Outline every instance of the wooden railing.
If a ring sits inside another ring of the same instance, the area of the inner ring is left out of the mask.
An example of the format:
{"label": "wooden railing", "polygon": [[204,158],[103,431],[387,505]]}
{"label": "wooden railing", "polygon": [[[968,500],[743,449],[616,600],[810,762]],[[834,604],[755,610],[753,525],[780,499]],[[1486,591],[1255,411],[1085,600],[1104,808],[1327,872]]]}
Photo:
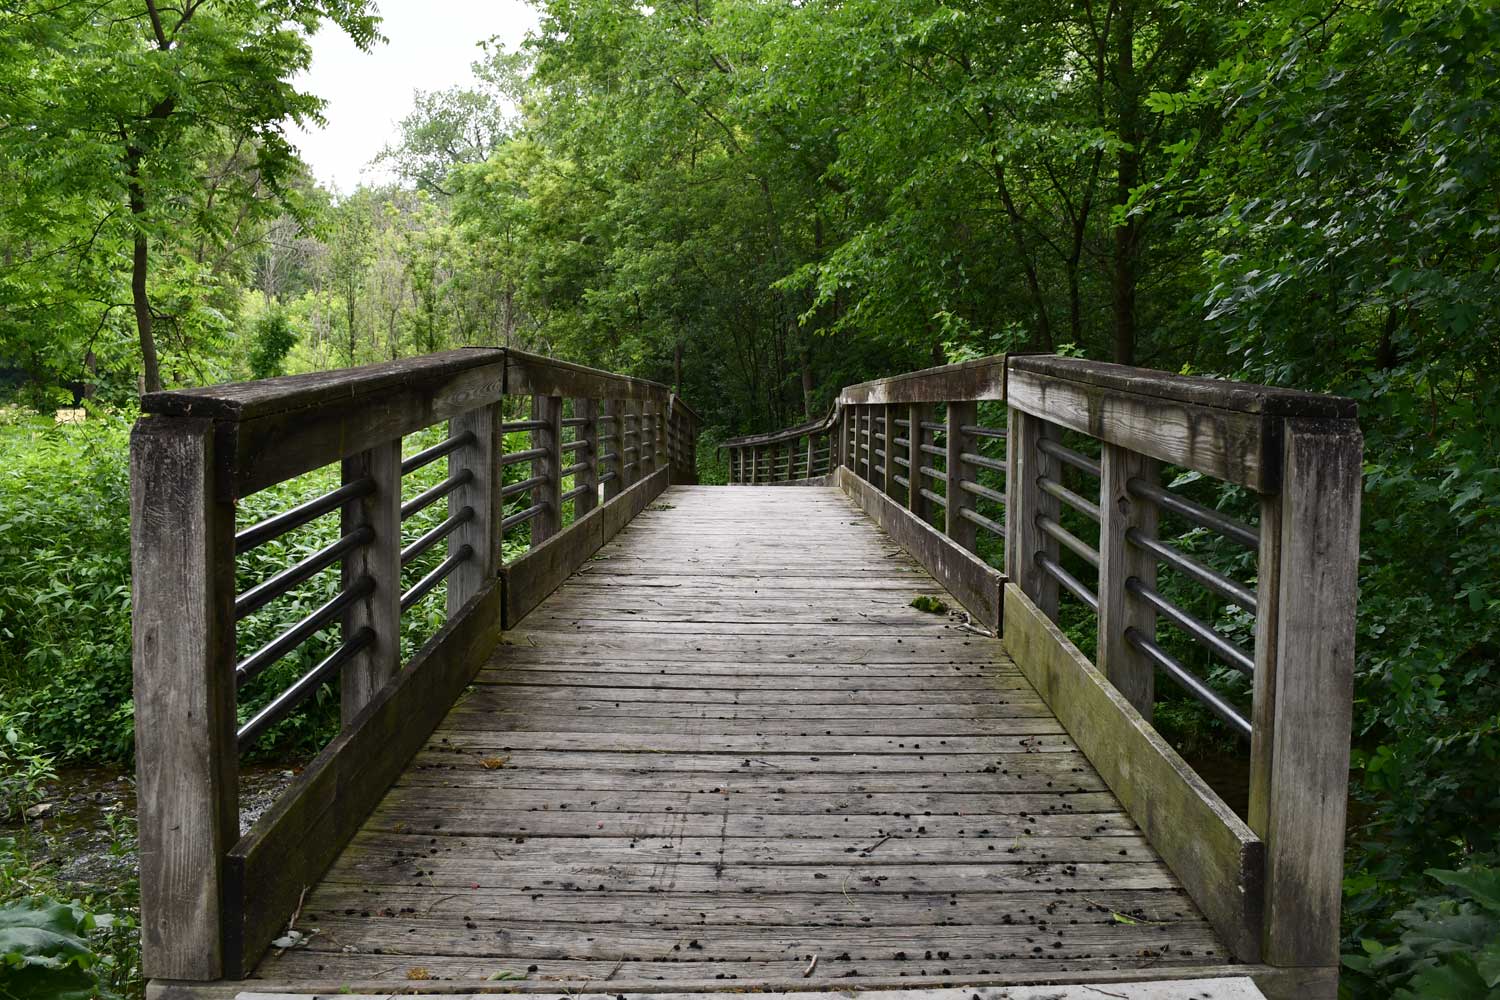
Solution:
{"label": "wooden railing", "polygon": [[730,484],[764,485],[813,481],[829,475],[834,467],[834,429],[837,410],[836,406],[827,417],[784,430],[765,434],[745,436],[725,441],[721,447],[728,453]]}
{"label": "wooden railing", "polygon": [[[1018,356],[966,362],[847,388],[834,407],[836,482],[932,572],[981,624],[1002,632],[1009,651],[1240,960],[1307,972],[1307,995],[1329,995],[1336,976],[1350,729],[1362,440],[1351,400],[1050,356]],[[1243,820],[1173,751],[1150,724],[1158,676],[1183,688],[1249,744],[1250,808]],[[1247,677],[1248,712],[1203,676],[1212,663]],[[777,443],[777,434],[727,443],[745,453]],[[1087,656],[1060,626],[1098,638]],[[1214,608],[1218,627],[1189,605]]]}
{"label": "wooden railing", "polygon": [[[325,869],[471,679],[500,636],[672,482],[694,482],[697,417],[663,386],[509,350],[469,349],[343,371],[148,395],[131,439],[133,611],[144,972],[153,979],[210,980],[245,976],[297,908],[301,892]],[[239,814],[239,755],[336,678],[343,728],[242,837]],[[342,577],[335,594],[257,649],[243,649],[236,627],[337,565]],[[338,539],[237,592],[237,557],[336,514]],[[331,465],[338,467],[336,488],[252,525],[237,525],[236,506],[258,491]],[[251,715],[240,707],[239,690],[319,636],[333,649]],[[444,584],[444,625],[402,664],[404,619]],[[505,539],[525,526],[529,538],[507,562]],[[403,442],[416,435],[429,445],[403,458]],[[446,556],[407,586],[402,579],[434,561],[442,545]],[[506,435],[525,436],[525,446],[505,452]]]}

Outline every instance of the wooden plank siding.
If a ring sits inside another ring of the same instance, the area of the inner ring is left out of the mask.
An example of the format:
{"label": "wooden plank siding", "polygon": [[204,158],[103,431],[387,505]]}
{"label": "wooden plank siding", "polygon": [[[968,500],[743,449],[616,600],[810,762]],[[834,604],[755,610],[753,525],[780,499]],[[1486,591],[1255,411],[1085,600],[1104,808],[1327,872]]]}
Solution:
{"label": "wooden plank siding", "polygon": [[[297,927],[317,930],[307,947],[268,955],[243,987],[251,993],[515,988],[523,991],[912,988],[954,983],[1136,982],[1225,976],[1230,952],[1002,647],[956,617],[919,612],[909,604],[920,593],[959,603],[837,489],[670,487],[513,627],[327,873],[308,887]],[[1256,996],[1255,992],[1149,992],[1137,996]]]}

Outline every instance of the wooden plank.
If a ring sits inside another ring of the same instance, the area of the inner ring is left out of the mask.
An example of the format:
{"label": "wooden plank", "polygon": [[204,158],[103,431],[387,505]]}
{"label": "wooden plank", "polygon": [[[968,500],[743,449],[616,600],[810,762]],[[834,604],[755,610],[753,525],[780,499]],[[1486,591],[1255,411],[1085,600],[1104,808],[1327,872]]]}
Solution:
{"label": "wooden plank", "polygon": [[451,617],[492,581],[501,563],[501,544],[499,526],[504,516],[504,502],[500,490],[503,483],[503,470],[499,463],[503,446],[503,407],[498,402],[461,414],[450,422],[450,435],[473,434],[474,442],[449,454],[448,472],[451,477],[467,471],[472,479],[449,495],[446,506],[451,517],[466,508],[473,509],[472,518],[449,535],[448,552],[451,557],[467,544],[473,554],[450,574],[446,583],[446,612]]}
{"label": "wooden plank", "polygon": [[663,469],[612,498],[565,529],[502,568],[499,575],[504,582],[504,629],[513,628],[593,555],[666,487],[669,470]]}
{"label": "wooden plank", "polygon": [[1157,508],[1150,500],[1132,495],[1126,484],[1135,476],[1154,484],[1160,480],[1156,461],[1112,444],[1104,444],[1101,463],[1100,498],[1101,513],[1098,582],[1098,634],[1096,662],[1105,675],[1148,722],[1153,714],[1155,665],[1125,638],[1127,630],[1135,629],[1148,638],[1155,639],[1156,610],[1125,587],[1133,576],[1154,590],[1158,576],[1155,557],[1125,539],[1132,529],[1151,539],[1157,536]]}
{"label": "wooden plank", "polygon": [[234,507],[213,495],[214,427],[207,419],[154,417],[138,421],[131,433],[131,505],[132,623],[143,969],[148,976],[215,980],[226,970],[220,940],[221,917],[235,896],[222,885],[220,867],[225,851],[238,835],[234,607]]}
{"label": "wooden plank", "polygon": [[666,400],[671,389],[661,383],[623,375],[509,348],[504,351],[507,359],[505,395],[533,395],[581,398],[635,400]]}
{"label": "wooden plank", "polygon": [[1006,396],[1006,356],[998,355],[921,370],[849,386],[842,391],[839,398],[840,404],[937,403],[958,400],[1004,400]]}
{"label": "wooden plank", "polygon": [[[1252,978],[1237,976],[1232,978],[1192,979],[1133,983],[1127,982],[1101,983],[1097,985],[1059,985],[1006,987],[1001,992],[989,987],[972,988],[883,991],[866,991],[858,994],[859,1000],[1097,1000],[1101,997],[1115,997],[1124,1000],[1264,1000]],[[851,992],[834,993],[801,992],[761,993],[762,997],[790,1000],[850,1000]],[[657,993],[654,1000],[720,1000],[722,993]],[[322,1000],[311,993],[295,998],[282,994],[245,992],[237,1000]],[[619,993],[574,993],[567,994],[568,1000],[618,1000]],[[388,993],[350,996],[349,1000],[387,1000]]]}
{"label": "wooden plank", "polygon": [[499,399],[504,381],[504,352],[470,348],[436,355],[337,371],[149,395],[143,399],[143,411],[152,413],[212,415],[216,422],[216,486],[223,495],[238,498]]}
{"label": "wooden plank", "polygon": [[840,487],[881,527],[910,553],[943,587],[963,604],[981,626],[998,632],[1000,621],[1000,596],[1004,576],[973,553],[963,550],[937,530],[849,471],[843,470]]}
{"label": "wooden plank", "polygon": [[1263,493],[1278,489],[1280,457],[1276,436],[1280,428],[1279,421],[1261,415],[1071,381],[1017,369],[1010,372],[1008,388],[1010,407],[1158,460],[1193,470]]}
{"label": "wooden plank", "polygon": [[[423,744],[494,647],[500,610],[500,587],[493,584],[472,599],[367,706],[362,714],[329,743],[229,852],[223,866],[226,897],[237,902],[224,929],[224,976],[244,978],[285,925],[306,887],[317,880],[364,821],[394,779]],[[215,868],[194,872],[196,880]]]}
{"label": "wooden plank", "polygon": [[531,461],[531,474],[544,480],[531,490],[532,503],[542,505],[542,509],[530,522],[530,549],[534,550],[562,529],[561,499],[562,439],[562,399],[558,396],[533,395],[531,401],[531,420],[541,422],[543,426],[532,431],[530,437],[532,448],[542,450],[543,454]]}
{"label": "wooden plank", "polygon": [[1221,379],[1188,376],[1125,365],[1052,355],[1016,355],[1011,357],[1009,367],[1012,373],[1022,372],[1097,386],[1108,390],[1143,395],[1166,401],[1186,402],[1204,406],[1277,417],[1355,418],[1358,406],[1354,400],[1330,395]]}
{"label": "wooden plank", "polygon": [[1260,610],[1276,617],[1274,673],[1256,692],[1270,689],[1274,701],[1269,762],[1269,777],[1251,782],[1268,797],[1253,810],[1263,820],[1267,851],[1265,915],[1265,959],[1276,965],[1337,967],[1352,706],[1363,436],[1352,421],[1320,421],[1288,419],[1283,435],[1284,490],[1280,501],[1277,588],[1274,606]]}
{"label": "wooden plank", "polygon": [[347,589],[366,574],[374,580],[374,590],[365,598],[352,604],[343,617],[342,634],[345,642],[366,627],[374,633],[373,642],[343,665],[340,675],[341,720],[346,724],[356,718],[379,690],[393,678],[400,667],[401,525],[401,441],[394,438],[342,461],[341,477],[344,484],[368,477],[375,485],[374,493],[346,502],[341,511],[341,533],[346,535],[366,525],[374,531],[373,541],[350,552],[341,562],[342,586]]}
{"label": "wooden plank", "polygon": [[1059,547],[1058,541],[1041,529],[1039,518],[1060,519],[1060,502],[1056,497],[1041,490],[1038,479],[1043,476],[1059,480],[1059,463],[1054,457],[1042,451],[1040,445],[1043,440],[1058,441],[1060,434],[1056,425],[1013,407],[1009,409],[1009,430],[1007,439],[1006,574],[1049,619],[1055,620],[1058,612],[1059,588],[1056,579],[1042,570],[1036,559],[1038,553],[1057,559]]}
{"label": "wooden plank", "polygon": [[1240,961],[1259,961],[1261,898],[1264,874],[1264,845],[1064,635],[1014,584],[1006,585],[1006,647],[1126,809],[1132,815]]}

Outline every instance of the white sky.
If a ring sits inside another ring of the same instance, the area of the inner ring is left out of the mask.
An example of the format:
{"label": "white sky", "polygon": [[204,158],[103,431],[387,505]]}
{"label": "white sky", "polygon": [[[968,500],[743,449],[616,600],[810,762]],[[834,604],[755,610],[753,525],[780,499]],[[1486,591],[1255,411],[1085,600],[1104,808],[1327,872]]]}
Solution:
{"label": "white sky", "polygon": [[327,100],[326,127],[307,132],[291,127],[288,135],[320,181],[347,194],[361,181],[376,183],[393,179],[384,168],[369,168],[369,163],[394,136],[396,123],[411,109],[413,90],[437,90],[473,81],[470,65],[480,56],[479,43],[495,36],[513,49],[537,23],[537,13],[520,0],[380,0],[381,32],[389,40],[368,54],[360,52],[341,31],[325,25],[313,39],[314,58],[310,72],[297,80],[299,86]]}

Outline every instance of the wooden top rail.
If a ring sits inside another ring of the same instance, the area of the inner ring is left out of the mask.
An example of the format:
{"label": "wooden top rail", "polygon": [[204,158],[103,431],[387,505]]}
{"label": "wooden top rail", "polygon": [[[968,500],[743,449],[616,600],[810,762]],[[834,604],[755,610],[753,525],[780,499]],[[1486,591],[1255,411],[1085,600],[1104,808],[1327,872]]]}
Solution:
{"label": "wooden top rail", "polygon": [[[320,875],[466,685],[504,628],[512,626],[672,482],[694,482],[698,416],[664,385],[512,350],[469,348],[340,371],[150,394],[132,436],[133,615],[144,970],[152,978],[206,980],[246,975],[295,909],[301,889]],[[339,680],[343,729],[243,837],[238,811],[238,756],[335,678]],[[322,527],[321,546],[237,593],[238,562],[274,539],[338,515],[336,535]],[[267,487],[332,466],[339,485],[252,525],[237,524],[239,503]],[[294,615],[281,600],[294,593],[314,607],[257,649],[240,649],[245,622],[258,616]],[[403,665],[401,648],[424,637],[409,614],[444,586],[446,623]],[[531,419],[506,421],[506,396],[529,397]],[[506,536],[525,530],[526,552],[506,559]],[[298,674],[280,690],[265,691],[263,677],[285,677],[290,665]],[[527,435],[526,447],[506,454],[506,434]],[[404,456],[403,439],[420,434],[416,452]]]}
{"label": "wooden top rail", "polygon": [[[1241,960],[1310,969],[1335,977],[1350,723],[1362,439],[1353,400],[1054,356],[1026,355],[979,359],[849,386],[840,393],[828,430],[837,482],[986,626],[1002,630],[1015,658]],[[1237,817],[1149,725],[1158,675],[1172,681],[1249,741],[1251,799],[1247,818]],[[813,462],[781,461],[782,444],[822,432],[824,422],[730,441],[732,482],[778,482],[818,472]],[[1252,677],[1254,702],[1247,711],[1203,678],[1211,662]],[[1093,621],[1098,645],[1085,656],[1057,625],[1063,600],[1075,601],[1068,622]],[[1241,646],[1233,616],[1225,608],[1254,617],[1254,649]],[[1199,476],[1250,491],[1226,494],[1191,482]]]}

